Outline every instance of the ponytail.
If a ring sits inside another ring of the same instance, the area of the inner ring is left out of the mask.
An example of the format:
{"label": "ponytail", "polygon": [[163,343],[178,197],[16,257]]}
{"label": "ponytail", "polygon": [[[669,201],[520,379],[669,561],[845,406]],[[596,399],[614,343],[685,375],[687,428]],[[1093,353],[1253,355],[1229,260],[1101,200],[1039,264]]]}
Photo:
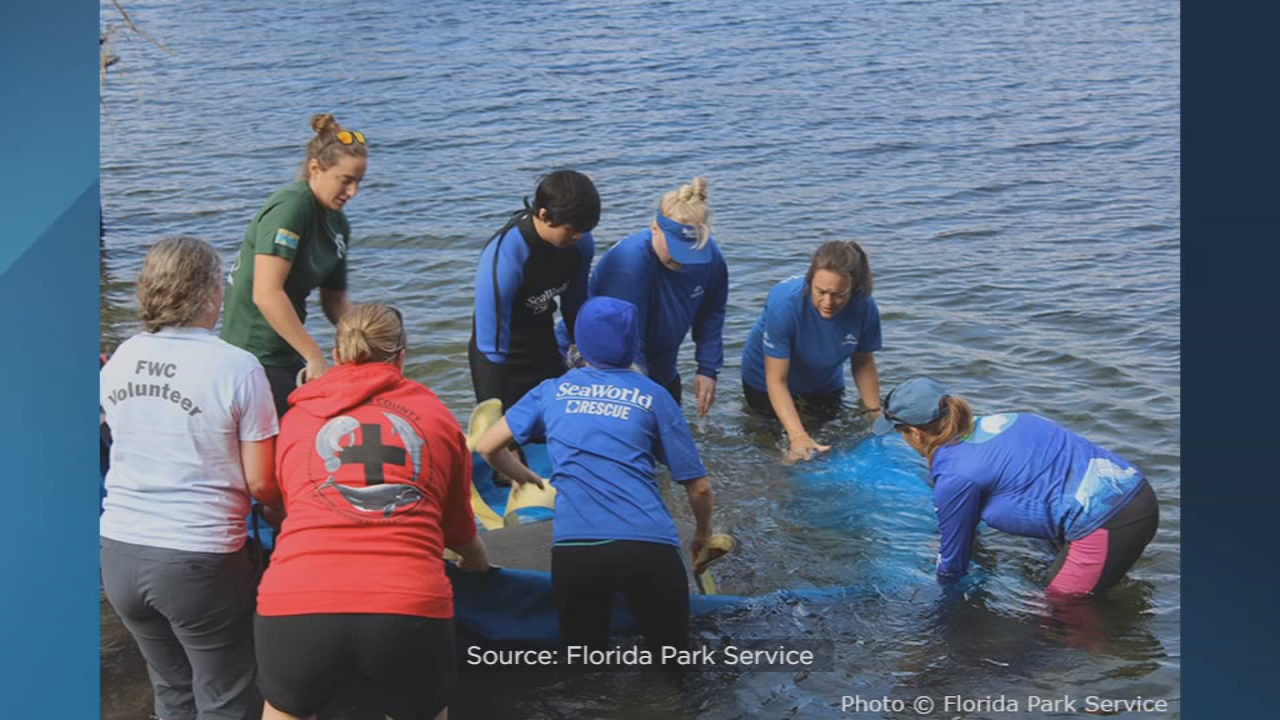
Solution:
{"label": "ponytail", "polygon": [[956,443],[972,433],[974,428],[974,417],[972,409],[967,401],[957,396],[944,396],[939,403],[942,412],[940,417],[929,424],[917,427],[925,434],[925,456],[931,471],[934,456],[937,450],[944,446]]}
{"label": "ponytail", "polygon": [[407,340],[403,326],[403,321],[395,310],[384,305],[367,304],[354,306],[339,319],[336,336],[336,359],[339,364],[360,364],[370,362],[394,362],[399,353],[405,350]]}

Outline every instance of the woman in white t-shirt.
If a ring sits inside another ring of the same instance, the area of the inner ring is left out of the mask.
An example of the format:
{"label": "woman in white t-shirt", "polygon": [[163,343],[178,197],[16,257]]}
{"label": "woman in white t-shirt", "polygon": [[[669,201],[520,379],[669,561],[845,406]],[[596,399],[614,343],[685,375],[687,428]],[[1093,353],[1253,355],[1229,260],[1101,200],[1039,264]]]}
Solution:
{"label": "woman in white t-shirt", "polygon": [[124,342],[101,370],[100,402],[113,437],[100,532],[103,585],[109,601],[138,644],[147,663],[155,692],[155,714],[160,718],[242,719],[254,710],[252,623],[256,573],[245,546],[251,494],[275,486],[273,461],[278,422],[266,376],[256,357],[221,340],[214,332],[223,298],[221,257],[210,245],[192,237],[165,238],[149,250],[136,288],[144,331]]}

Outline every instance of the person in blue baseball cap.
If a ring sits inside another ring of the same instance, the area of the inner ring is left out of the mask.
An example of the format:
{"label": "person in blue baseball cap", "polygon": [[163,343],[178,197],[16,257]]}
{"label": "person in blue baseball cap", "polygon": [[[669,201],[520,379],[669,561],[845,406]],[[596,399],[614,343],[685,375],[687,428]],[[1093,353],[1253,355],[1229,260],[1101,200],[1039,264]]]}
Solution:
{"label": "person in blue baseball cap", "polygon": [[521,483],[542,484],[542,480],[505,448],[544,435],[554,469],[550,480],[557,490],[552,553],[552,585],[565,644],[604,650],[607,646],[612,597],[621,592],[656,659],[663,646],[683,649],[688,647],[689,593],[676,527],[656,481],[657,463],[668,466],[673,481],[685,487],[696,525],[689,556],[694,560],[712,535],[713,488],[678,403],[662,386],[632,368],[638,341],[639,314],[635,305],[609,296],[588,299],[576,317],[575,338],[586,365],[539,384],[522,398],[481,439],[475,448],[492,467]]}
{"label": "person in blue baseball cap", "polygon": [[1060,549],[1049,573],[1048,590],[1063,597],[1101,594],[1118,582],[1133,566],[1155,535],[1160,514],[1154,491],[1142,472],[1128,461],[1048,419],[1033,414],[1010,412],[975,417],[969,403],[930,378],[916,377],[895,388],[883,399],[883,417],[874,424],[877,432],[898,431],[907,443],[927,460],[941,536],[937,579],[947,585],[966,575],[979,522],[1015,535],[1048,538]]}
{"label": "person in blue baseball cap", "polygon": [[[671,393],[679,404],[682,399],[682,379],[677,364],[681,345],[692,329],[695,351],[696,372],[694,385],[698,415],[706,416],[715,402],[718,373],[724,362],[723,331],[728,290],[727,264],[712,233],[713,213],[707,202],[709,181],[704,177],[695,177],[693,181],[665,194],[649,228],[624,238],[601,257],[590,277],[589,296],[609,296],[629,301],[637,307],[639,335],[635,361],[640,370]],[[558,341],[564,352],[570,346],[566,323],[557,326]]]}
{"label": "person in blue baseball cap", "polygon": [[802,461],[831,448],[815,441],[802,422],[797,402],[821,422],[834,418],[842,410],[845,385],[843,369],[847,361],[855,384],[868,413],[879,413],[880,384],[874,354],[882,345],[879,310],[872,296],[873,282],[868,256],[857,242],[833,240],[823,243],[814,253],[807,274],[783,281],[769,292],[765,307],[750,334],[743,352],[741,368],[744,398],[749,408],[767,417],[775,417],[783,424],[789,440],[788,461]]}

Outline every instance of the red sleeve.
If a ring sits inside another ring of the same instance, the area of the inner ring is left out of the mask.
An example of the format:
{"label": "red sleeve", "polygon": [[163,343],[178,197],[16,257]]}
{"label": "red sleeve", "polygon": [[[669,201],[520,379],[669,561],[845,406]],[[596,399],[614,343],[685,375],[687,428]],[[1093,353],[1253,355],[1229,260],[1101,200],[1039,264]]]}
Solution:
{"label": "red sleeve", "polygon": [[471,503],[473,464],[472,456],[459,429],[455,434],[454,441],[455,456],[458,460],[452,465],[448,486],[448,492],[442,514],[442,527],[446,548],[458,548],[470,542],[477,533],[476,524]]}

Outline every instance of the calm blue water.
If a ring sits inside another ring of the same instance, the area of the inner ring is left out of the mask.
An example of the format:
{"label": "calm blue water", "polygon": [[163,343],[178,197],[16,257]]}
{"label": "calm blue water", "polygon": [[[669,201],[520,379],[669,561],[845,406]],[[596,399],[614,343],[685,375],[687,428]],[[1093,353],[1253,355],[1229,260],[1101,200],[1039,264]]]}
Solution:
{"label": "calm blue water", "polygon": [[[841,696],[1092,694],[1177,700],[1180,694],[1179,85],[1179,5],[1155,0],[740,2],[314,2],[273,7],[241,0],[129,1],[126,6],[143,28],[174,51],[171,56],[121,31],[113,49],[124,58],[103,85],[102,172],[105,218],[103,339],[110,346],[134,332],[132,285],[147,243],[171,233],[198,234],[233,255],[249,220],[270,193],[291,179],[310,135],[309,114],[327,110],[371,139],[368,181],[347,209],[356,238],[351,284],[355,301],[395,300],[411,325],[410,375],[432,387],[464,418],[472,399],[466,359],[473,267],[483,242],[545,170],[567,164],[594,176],[605,208],[596,236],[603,248],[646,225],[661,193],[706,174],[732,281],[719,403],[694,429],[718,487],[718,527],[739,537],[742,550],[718,572],[723,591],[739,594],[855,583],[881,568],[926,581],[937,542],[927,490],[902,479],[920,476],[919,462],[891,446],[856,449],[866,429],[856,417],[830,424],[818,436],[844,458],[811,468],[782,466],[777,432],[742,409],[737,364],[745,338],[771,285],[804,269],[808,255],[825,238],[858,238],[871,254],[886,343],[877,360],[886,386],[925,372],[967,395],[980,411],[1027,410],[1045,414],[1134,460],[1151,476],[1161,501],[1162,526],[1153,546],[1112,599],[1065,623],[1038,592],[1052,554],[1044,543],[987,532],[976,554],[987,579],[959,603],[944,602],[928,582],[844,605],[779,607],[698,629],[767,638],[828,637],[838,641],[839,672],[807,675],[744,674],[707,677],[685,701],[648,692],[624,675],[539,685],[520,680],[456,702],[454,717],[835,717]],[[103,25],[119,21],[106,2]],[[332,332],[312,321],[324,344]]]}

